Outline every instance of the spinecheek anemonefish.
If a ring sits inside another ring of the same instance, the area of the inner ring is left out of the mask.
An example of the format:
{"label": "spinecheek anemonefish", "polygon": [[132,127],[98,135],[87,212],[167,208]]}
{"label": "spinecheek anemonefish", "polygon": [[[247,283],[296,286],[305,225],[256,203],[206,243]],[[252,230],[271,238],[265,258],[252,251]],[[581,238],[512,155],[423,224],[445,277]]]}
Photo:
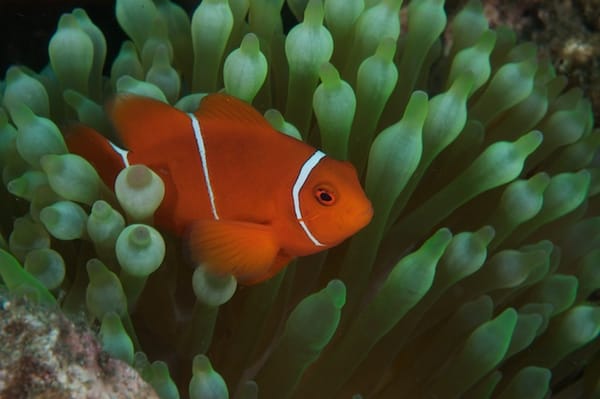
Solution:
{"label": "spinecheek anemonefish", "polygon": [[273,129],[260,113],[243,101],[224,94],[211,94],[203,98],[197,111],[188,114],[156,100],[127,94],[117,96],[107,108],[109,115],[127,150],[119,148],[94,130],[84,126],[75,126],[66,137],[69,150],[84,157],[93,164],[106,184],[111,188],[119,171],[130,164],[144,164],[160,175],[165,184],[165,197],[155,216],[155,224],[179,236],[188,237],[193,258],[218,274],[233,274],[241,284],[250,285],[266,280],[278,272],[295,257],[312,254],[337,245],[369,223],[373,213],[371,205],[360,185],[355,169],[350,163],[332,159],[319,150]]}

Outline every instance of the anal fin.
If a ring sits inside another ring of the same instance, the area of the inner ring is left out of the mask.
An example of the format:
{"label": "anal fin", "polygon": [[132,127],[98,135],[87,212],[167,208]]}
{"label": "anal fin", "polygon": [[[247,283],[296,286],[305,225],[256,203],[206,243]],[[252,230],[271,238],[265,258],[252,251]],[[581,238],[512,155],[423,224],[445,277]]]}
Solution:
{"label": "anal fin", "polygon": [[296,257],[280,252],[279,252],[273,262],[269,268],[266,272],[259,275],[241,276],[238,280],[241,284],[248,285],[253,285],[262,282],[271,278],[277,274]]}

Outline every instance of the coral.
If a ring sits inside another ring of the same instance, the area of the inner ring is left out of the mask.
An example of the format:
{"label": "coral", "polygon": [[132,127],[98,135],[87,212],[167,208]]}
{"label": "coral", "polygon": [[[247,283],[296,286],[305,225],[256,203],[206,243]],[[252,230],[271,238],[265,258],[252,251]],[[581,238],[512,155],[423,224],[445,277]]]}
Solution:
{"label": "coral", "polygon": [[518,36],[534,42],[538,48],[541,56],[550,57],[558,72],[568,77],[570,87],[580,87],[591,100],[594,114],[597,120],[600,115],[600,102],[598,97],[600,92],[600,36],[599,29],[600,25],[599,2],[595,0],[588,0],[566,1],[557,0],[542,2],[536,0],[526,1],[508,1],[486,0],[484,4],[484,11],[492,26],[506,25],[515,30]]}
{"label": "coral", "polygon": [[81,323],[75,325],[61,313],[41,308],[23,298],[15,298],[0,291],[0,339],[2,343],[0,355],[0,396],[4,398],[51,398],[55,399],[84,398],[158,398],[151,387],[133,370],[126,363],[110,358],[97,341],[94,332]]}
{"label": "coral", "polygon": [[[202,0],[191,16],[170,0],[116,0],[116,18],[128,37],[110,68],[104,64],[108,42],[81,8],[62,16],[49,46],[49,66],[38,72],[23,66],[11,66],[3,82],[0,118],[0,166],[2,170],[0,258],[1,285],[12,293],[87,321],[97,330],[105,351],[137,368],[161,398],[258,398],[396,398],[497,398],[592,397],[598,396],[600,311],[598,306],[600,238],[598,164],[599,130],[595,130],[590,103],[578,88],[565,89],[567,82],[531,43],[516,43],[515,34],[506,28],[491,29],[479,1],[472,0],[448,22],[443,0],[419,0],[403,5],[401,0],[287,0],[286,6],[299,22],[286,33],[281,16],[284,1]],[[128,92],[152,97],[186,111],[195,109],[203,94],[221,90],[250,102],[278,129],[355,164],[376,213],[370,225],[334,250],[299,259],[267,283],[241,288],[231,276],[213,276],[201,266],[193,268],[184,253],[185,242],[151,226],[164,189],[152,171],[140,165],[123,170],[113,191],[86,160],[68,152],[60,129],[75,119],[117,140],[102,105],[116,93]]]}

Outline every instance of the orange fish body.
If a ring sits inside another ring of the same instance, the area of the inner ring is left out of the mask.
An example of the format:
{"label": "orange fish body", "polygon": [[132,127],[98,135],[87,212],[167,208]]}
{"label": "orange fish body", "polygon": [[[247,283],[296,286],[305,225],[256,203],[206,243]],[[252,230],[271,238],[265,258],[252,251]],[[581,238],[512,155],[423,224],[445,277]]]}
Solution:
{"label": "orange fish body", "polygon": [[109,108],[109,114],[128,151],[120,149],[90,128],[82,127],[67,137],[68,148],[89,160],[98,170],[107,185],[113,186],[115,177],[124,166],[143,163],[160,175],[165,184],[165,197],[155,215],[155,224],[180,236],[190,230],[190,245],[195,258],[217,273],[231,273],[243,284],[253,284],[270,278],[295,257],[311,254],[336,245],[365,226],[372,218],[372,208],[361,187],[354,168],[350,163],[332,159],[307,144],[278,132],[253,108],[245,102],[224,94],[212,94],[203,98],[197,112],[187,114],[161,102],[147,98],[128,95],[119,96]]}

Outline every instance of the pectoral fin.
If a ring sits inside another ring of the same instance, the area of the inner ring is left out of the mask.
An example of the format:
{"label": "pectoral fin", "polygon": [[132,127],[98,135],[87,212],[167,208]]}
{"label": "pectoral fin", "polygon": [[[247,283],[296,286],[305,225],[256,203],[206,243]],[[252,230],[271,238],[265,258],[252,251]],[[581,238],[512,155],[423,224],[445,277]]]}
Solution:
{"label": "pectoral fin", "polygon": [[205,264],[208,269],[217,274],[233,274],[241,284],[251,284],[262,281],[272,275],[271,269],[274,265],[278,255],[279,247],[275,235],[270,227],[261,224],[235,221],[211,220],[203,220],[195,223],[192,229],[190,237],[190,247],[194,260]]}
{"label": "pectoral fin", "polygon": [[289,255],[279,252],[274,261],[267,270],[259,275],[242,276],[237,280],[242,284],[247,285],[251,285],[259,283],[269,279],[277,274],[294,259],[294,256]]}

